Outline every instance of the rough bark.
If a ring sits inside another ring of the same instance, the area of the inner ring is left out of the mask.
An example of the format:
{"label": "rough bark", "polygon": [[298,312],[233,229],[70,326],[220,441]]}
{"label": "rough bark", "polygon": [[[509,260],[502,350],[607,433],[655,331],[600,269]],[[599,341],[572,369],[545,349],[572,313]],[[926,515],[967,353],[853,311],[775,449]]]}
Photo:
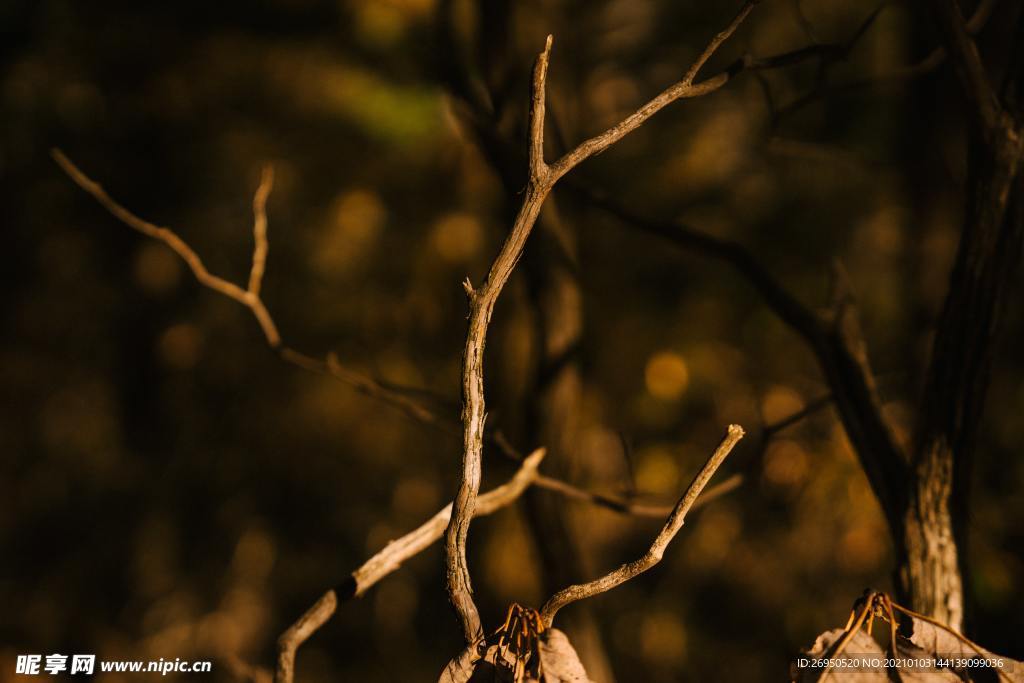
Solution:
{"label": "rough bark", "polygon": [[966,101],[971,123],[968,187],[961,236],[947,294],[938,322],[922,398],[901,532],[897,537],[900,591],[913,608],[962,631],[964,606],[961,558],[967,543],[964,535],[974,451],[992,369],[993,355],[1010,289],[1020,258],[1024,222],[1020,211],[1021,184],[1018,173],[1023,151],[1019,110],[1014,99],[1022,73],[1019,55],[1011,54],[1004,88],[999,94],[989,81],[989,76],[954,0],[936,0],[933,4],[937,21]]}

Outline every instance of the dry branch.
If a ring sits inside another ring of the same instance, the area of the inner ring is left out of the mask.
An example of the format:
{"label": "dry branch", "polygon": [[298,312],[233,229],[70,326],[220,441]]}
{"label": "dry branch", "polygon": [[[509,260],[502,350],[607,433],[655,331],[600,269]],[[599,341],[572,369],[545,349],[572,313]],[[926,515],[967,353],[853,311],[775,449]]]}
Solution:
{"label": "dry branch", "polygon": [[[166,244],[182,258],[201,284],[228,297],[250,309],[260,325],[268,344],[275,349],[282,343],[276,326],[258,295],[263,271],[262,261],[267,252],[265,203],[273,183],[273,174],[269,167],[265,168],[253,202],[255,216],[254,229],[256,243],[248,290],[209,272],[196,252],[171,229],[155,225],[139,217],[110,197],[103,187],[88,177],[59,150],[54,148],[51,153],[54,159],[71,179],[94,198],[113,215],[134,230]],[[257,256],[263,256],[258,266]]]}
{"label": "dry branch", "polygon": [[604,132],[586,140],[567,153],[551,166],[552,184],[586,159],[605,150],[642,125],[653,115],[676,100],[703,96],[721,88],[732,78],[734,72],[724,71],[703,81],[693,82],[700,70],[723,43],[732,36],[756,5],[758,0],[752,0],[744,3],[730,24],[713,38],[687,70],[683,78],[643,105],[635,112]]}
{"label": "dry branch", "polygon": [[[378,581],[398,568],[405,562],[441,538],[449,522],[452,508],[451,503],[415,530],[390,543],[351,574],[341,588],[329,590],[278,639],[279,654],[274,683],[293,683],[295,652],[308,638],[333,616],[339,602],[360,596]],[[480,496],[475,514],[479,516],[487,515],[515,501],[538,476],[538,468],[545,454],[544,449],[538,449],[525,458],[519,469],[509,481]]]}
{"label": "dry branch", "polygon": [[[425,549],[443,536],[451,518],[452,506],[450,503],[429,520],[412,532],[390,543],[351,574],[345,585],[352,589],[341,598],[358,597],[381,579],[399,567],[402,563]],[[538,468],[545,454],[544,449],[538,449],[527,457],[520,468],[509,481],[478,497],[474,517],[486,516],[516,500],[524,491],[540,477]]]}
{"label": "dry branch", "polygon": [[569,586],[550,597],[541,610],[541,616],[546,627],[550,627],[557,612],[568,604],[606,592],[650,569],[661,560],[666,549],[684,524],[685,517],[711,478],[744,434],[743,429],[737,425],[730,425],[724,438],[686,490],[668,517],[662,529],[647,552],[639,559],[625,564],[602,577],[588,583]]}
{"label": "dry branch", "polygon": [[751,285],[777,317],[801,337],[815,356],[831,391],[837,410],[865,471],[893,529],[899,529],[903,487],[907,479],[907,455],[896,438],[895,430],[881,409],[882,403],[868,357],[867,346],[859,327],[855,307],[847,285],[838,270],[835,282],[842,293],[839,305],[823,315],[807,306],[786,289],[748,249],[736,242],[719,238],[678,222],[653,220],[636,214],[590,190],[569,184],[584,199],[628,225],[665,239],[683,249],[712,257],[728,265]]}
{"label": "dry branch", "polygon": [[[825,51],[820,54],[822,74],[818,81],[809,92],[776,109],[769,103],[773,119],[776,124],[783,118],[790,115],[817,100],[835,94],[844,94],[874,86],[900,83],[923,76],[934,71],[947,60],[947,49],[942,46],[936,47],[924,57],[916,62],[903,66],[896,67],[881,73],[833,84],[828,83],[828,69],[837,62],[845,59],[863,36],[867,27],[866,21],[852,39],[843,45],[844,51]],[[991,16],[997,0],[982,0],[964,26],[968,34],[975,35],[983,28]],[[772,63],[778,57],[755,61],[767,64],[766,68],[773,68]],[[877,16],[877,11],[892,3],[886,3],[878,8],[872,16]]]}
{"label": "dry branch", "polygon": [[[663,518],[672,512],[675,506],[639,503],[631,500],[581,489],[558,479],[539,474],[533,483],[537,487],[558,493],[569,499],[590,504],[623,514],[639,517],[656,518]],[[718,498],[739,488],[743,482],[743,475],[736,474],[710,489],[695,504],[694,509],[700,508]]]}
{"label": "dry branch", "polygon": [[486,280],[478,291],[467,278],[465,288],[470,301],[470,315],[463,358],[462,383],[464,450],[462,461],[462,473],[446,538],[447,587],[450,600],[459,618],[467,642],[474,642],[482,633],[479,613],[472,596],[472,587],[466,556],[466,542],[480,484],[486,415],[484,391],[483,358],[488,328],[495,304],[521,255],[548,193],[559,179],[584,160],[603,151],[647,121],[650,117],[675,100],[703,95],[718,89],[730,79],[730,73],[723,73],[701,82],[694,82],[699,71],[722,43],[732,35],[751,11],[757,1],[747,0],[727,27],[713,38],[687,70],[683,78],[608,130],[584,141],[549,167],[544,160],[545,91],[552,39],[549,35],[545,47],[536,60],[533,72],[529,121],[529,181],[524,193],[524,198],[511,230],[489,270]]}
{"label": "dry branch", "polygon": [[[344,366],[333,352],[320,359],[283,345],[278,349],[282,359],[301,369],[331,377],[353,388],[358,392],[391,405],[418,422],[451,432],[454,425],[453,417],[440,411],[429,403],[444,403],[444,398],[435,397],[425,400],[415,395],[427,392],[404,387],[395,387]],[[157,226],[138,217],[108,195],[102,186],[87,176],[59,150],[53,150],[53,157],[74,182],[92,196],[113,215],[130,227],[169,246],[187,263],[201,284],[253,310],[246,293],[234,284],[208,272],[197,253],[171,229]],[[587,502],[624,514],[646,517],[663,517],[671,510],[671,506],[638,503],[629,499],[589,491],[555,478],[538,473],[533,483],[538,487],[560,493],[570,499]],[[249,281],[248,291],[258,298],[268,253],[266,203],[272,188],[273,172],[270,166],[264,168],[262,179],[253,199],[255,243]],[[709,490],[698,503],[698,507],[737,488],[742,482],[741,474]],[[515,461],[522,461],[524,456],[499,433],[488,436],[506,456]],[[277,336],[266,331],[278,329],[268,313],[266,324],[260,324],[270,345]],[[787,424],[805,416],[801,411],[783,419]],[[782,428],[779,424],[765,429]]]}
{"label": "dry branch", "polygon": [[466,557],[466,544],[470,522],[474,514],[482,471],[482,455],[486,419],[483,380],[483,356],[487,330],[496,301],[518,260],[550,187],[548,183],[549,171],[543,160],[543,139],[544,93],[551,43],[549,35],[544,51],[538,56],[534,69],[531,107],[530,180],[525,199],[509,236],[492,265],[486,281],[476,292],[467,278],[465,285],[471,308],[470,319],[463,359],[462,379],[464,443],[461,478],[446,536],[446,581],[449,598],[459,617],[466,640],[472,643],[482,632],[479,613],[474,601]]}
{"label": "dry branch", "polygon": [[238,285],[208,271],[196,251],[173,230],[153,224],[139,217],[111,197],[100,184],[90,178],[60,151],[55,149],[51,152],[54,159],[70,178],[124,224],[145,235],[164,243],[183,259],[200,284],[233,300],[250,310],[262,330],[266,343],[285,361],[299,368],[329,376],[364,394],[390,404],[421,423],[448,429],[448,423],[419,396],[425,393],[410,388],[393,386],[343,366],[334,354],[327,354],[322,360],[284,345],[275,322],[262,300],[260,293],[268,252],[266,203],[272,188],[273,174],[271,166],[265,167],[253,199],[254,221],[254,247],[247,288],[243,289]]}
{"label": "dry branch", "polygon": [[337,606],[337,595],[333,589],[327,591],[306,613],[278,638],[278,660],[274,679],[275,683],[292,683],[294,675],[294,667],[296,650],[333,615]]}
{"label": "dry branch", "polygon": [[933,0],[932,6],[946,49],[952,56],[951,63],[963,90],[971,106],[972,115],[976,118],[983,131],[994,131],[998,125],[1002,110],[997,92],[991,83],[980,55],[956,0]]}

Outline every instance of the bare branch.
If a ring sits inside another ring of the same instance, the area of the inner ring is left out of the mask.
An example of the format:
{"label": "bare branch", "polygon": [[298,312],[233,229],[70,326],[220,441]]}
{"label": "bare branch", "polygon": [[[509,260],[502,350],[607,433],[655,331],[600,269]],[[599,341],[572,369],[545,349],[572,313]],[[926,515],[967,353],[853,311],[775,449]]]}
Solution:
{"label": "bare branch", "polygon": [[743,429],[737,425],[730,425],[724,438],[686,490],[668,517],[663,527],[647,552],[639,559],[625,564],[602,577],[588,583],[570,586],[553,595],[541,608],[541,616],[546,627],[550,627],[557,612],[568,604],[606,592],[650,569],[661,560],[667,547],[684,524],[685,517],[711,478],[744,434]]}
{"label": "bare branch", "polygon": [[600,134],[586,140],[567,153],[550,167],[554,180],[564,175],[584,160],[603,151],[642,125],[653,115],[669,104],[679,99],[697,97],[713,92],[726,84],[732,77],[732,71],[722,72],[703,81],[693,83],[697,73],[724,42],[733,35],[752,10],[758,0],[748,0],[743,5],[731,23],[713,38],[689,68],[682,80],[669,87],[622,121]]}
{"label": "bare branch", "polygon": [[990,81],[977,49],[956,0],[933,0],[932,7],[947,51],[951,56],[954,70],[967,98],[971,105],[972,113],[985,132],[995,130],[1002,111],[998,96]]}
{"label": "bare branch", "polygon": [[786,324],[804,339],[815,356],[830,388],[841,419],[872,486],[894,529],[898,528],[902,486],[906,478],[909,457],[895,436],[895,430],[881,409],[882,404],[870,364],[866,344],[858,323],[855,307],[846,295],[847,304],[829,317],[823,317],[799,301],[767,270],[751,252],[738,243],[721,239],[676,222],[651,220],[637,215],[586,189],[570,184],[586,200],[627,224],[663,238],[684,249],[708,255],[729,265],[757,291],[771,310]]}
{"label": "bare branch", "polygon": [[[565,482],[539,473],[534,482],[536,487],[558,493],[569,499],[587,503],[626,515],[663,519],[674,510],[674,505],[659,505],[639,503],[628,499],[589,491]],[[696,503],[692,509],[696,510],[737,489],[743,482],[743,475],[735,474],[719,484],[710,488],[706,492]]]}
{"label": "bare branch", "polygon": [[486,280],[480,289],[466,288],[470,298],[470,319],[463,359],[462,382],[464,445],[460,483],[454,502],[453,514],[446,534],[446,583],[450,600],[459,617],[467,643],[476,640],[482,632],[478,610],[472,597],[472,588],[466,557],[466,545],[469,526],[476,506],[482,470],[482,456],[486,416],[483,380],[483,354],[487,331],[495,303],[520,256],[550,188],[549,172],[543,160],[543,117],[544,97],[539,91],[544,90],[551,45],[550,36],[544,50],[538,57],[535,64],[531,100],[530,180],[524,200],[511,231],[491,267]]}
{"label": "bare branch", "polygon": [[589,203],[610,214],[622,222],[646,232],[666,239],[681,248],[706,254],[727,264],[751,284],[775,313],[801,336],[809,341],[819,335],[817,315],[792,295],[760,262],[748,249],[736,242],[719,238],[686,225],[671,221],[661,221],[641,216],[625,208],[594,191],[570,181],[568,186]]}
{"label": "bare branch", "polygon": [[[358,597],[384,577],[394,571],[404,562],[428,547],[443,536],[451,518],[452,504],[448,504],[425,523],[413,531],[390,543],[353,572],[345,584],[347,590],[343,591],[342,599]],[[512,478],[507,482],[478,497],[474,517],[486,516],[512,503],[531,485],[541,477],[538,468],[546,453],[542,447],[530,454]]]}
{"label": "bare branch", "polygon": [[770,438],[782,431],[833,403],[834,399],[831,393],[829,393],[811,401],[804,407],[764,427],[762,431],[763,437]]}
{"label": "bare branch", "polygon": [[[828,85],[827,74],[807,93],[773,111],[773,116],[777,120],[789,115],[822,97],[844,94],[875,86],[900,83],[923,76],[934,71],[945,62],[948,54],[944,46],[938,46],[917,62],[903,66],[895,67],[883,73],[852,79],[845,82]],[[964,26],[970,35],[975,35],[983,28],[991,16],[997,0],[982,0]],[[848,51],[853,48],[853,43],[847,42]],[[832,64],[825,64],[826,69]]]}
{"label": "bare branch", "polygon": [[465,287],[470,299],[469,324],[463,358],[462,385],[464,446],[461,477],[446,538],[447,587],[450,600],[460,620],[466,641],[473,642],[482,634],[479,613],[472,596],[472,586],[466,558],[466,543],[480,485],[486,414],[484,393],[483,356],[488,328],[495,304],[521,255],[547,196],[558,179],[587,158],[604,150],[641,125],[664,106],[682,97],[693,97],[711,92],[722,86],[730,77],[727,72],[697,84],[692,82],[698,71],[723,42],[731,36],[750,12],[756,1],[748,0],[727,28],[714,37],[687,72],[683,80],[667,89],[624,120],[601,134],[585,141],[549,167],[543,159],[543,142],[546,80],[552,41],[549,37],[534,66],[531,92],[529,156],[529,182],[524,193],[524,198],[509,235],[492,264],[486,280],[479,290]]}
{"label": "bare branch", "polygon": [[[372,586],[399,567],[404,562],[431,545],[442,537],[450,519],[452,508],[451,503],[415,530],[390,543],[351,574],[340,588],[329,590],[278,639],[279,652],[275,683],[293,683],[296,650],[334,615],[339,602],[361,596]],[[544,449],[537,449],[526,458],[519,469],[509,481],[479,497],[475,515],[480,516],[487,515],[515,501],[538,477],[538,468],[545,455]]]}
{"label": "bare branch", "polygon": [[266,203],[272,188],[274,175],[272,166],[268,165],[263,168],[260,184],[254,196],[253,202],[254,222],[254,249],[248,288],[248,292],[255,297],[259,297],[262,279],[264,273],[268,249]]}
{"label": "bare branch", "polygon": [[537,59],[534,69],[529,120],[530,133],[529,160],[530,175],[534,182],[543,182],[547,174],[547,165],[544,159],[544,139],[546,92],[545,86],[550,58],[553,36],[548,34],[544,49]]}
{"label": "bare branch", "polygon": [[[854,89],[876,84],[885,83],[899,82],[922,76],[933,71],[943,64],[948,56],[945,47],[938,46],[922,59],[915,63],[893,69],[883,74],[872,76],[836,86],[837,90]],[[969,34],[975,35],[985,26],[992,14],[998,0],[983,0],[977,6],[974,12],[966,24],[966,28]]]}
{"label": "bare branch", "polygon": [[337,596],[333,589],[323,594],[311,608],[297,621],[278,638],[278,658],[276,671],[274,679],[274,683],[293,683],[296,650],[333,615],[337,606]]}
{"label": "bare branch", "polygon": [[745,3],[730,24],[713,38],[687,71],[681,82],[690,86],[701,69],[725,41],[732,36],[759,0]]}
{"label": "bare branch", "polygon": [[[273,167],[266,166],[253,201],[255,246],[248,290],[244,292],[229,282],[207,272],[196,253],[170,229],[158,227],[134,215],[110,197],[99,184],[89,178],[59,150],[54,150],[53,157],[71,178],[118,218],[134,229],[167,244],[189,264],[198,263],[201,270],[192,269],[199,282],[249,308],[255,313],[260,310],[269,317],[265,308],[254,308],[245,293],[258,297],[268,251],[266,205],[273,183]],[[405,387],[393,387],[370,376],[352,370],[343,365],[334,353],[328,353],[323,360],[284,345],[277,349],[283,360],[303,370],[332,377],[360,393],[392,405],[414,420],[447,433],[453,433],[455,422],[451,414],[429,404],[444,404],[444,399],[437,397],[422,398],[415,395],[427,393]],[[627,500],[587,491],[549,476],[538,474],[535,482],[538,486],[625,514],[664,517],[669,507],[639,504]],[[511,460],[522,461],[524,456],[497,431],[488,438]],[[740,484],[731,480],[711,490],[700,503],[712,500],[712,491],[721,496]],[[481,496],[480,505],[490,505],[483,501],[494,492]],[[277,329],[271,320],[263,329]],[[213,282],[224,283],[227,287],[210,285],[211,277]]]}
{"label": "bare branch", "polygon": [[437,410],[431,409],[421,397],[426,393],[409,388],[389,386],[371,377],[344,367],[333,354],[329,354],[322,360],[283,345],[277,326],[259,295],[268,252],[266,203],[272,188],[273,176],[272,168],[268,166],[264,168],[260,184],[253,199],[255,245],[247,290],[231,282],[208,272],[197,253],[171,229],[157,226],[135,215],[109,196],[101,186],[87,176],[58,149],[51,152],[54,159],[73,181],[93,197],[114,216],[133,229],[166,244],[185,261],[200,284],[233,300],[249,309],[257,321],[270,348],[276,351],[283,360],[305,370],[327,375],[350,386],[359,392],[393,405],[417,421],[451,431],[450,421],[441,419]]}
{"label": "bare branch", "polygon": [[[209,272],[196,252],[171,229],[155,225],[137,216],[109,196],[102,186],[89,178],[58,149],[53,149],[50,155],[73,181],[93,197],[113,215],[134,230],[165,243],[183,259],[201,284],[230,298],[248,308],[256,315],[269,345],[273,348],[280,346],[280,337],[276,328],[260,301],[259,296],[241,288],[235,284]],[[270,192],[270,182],[265,178],[266,183],[262,183],[256,195]]]}

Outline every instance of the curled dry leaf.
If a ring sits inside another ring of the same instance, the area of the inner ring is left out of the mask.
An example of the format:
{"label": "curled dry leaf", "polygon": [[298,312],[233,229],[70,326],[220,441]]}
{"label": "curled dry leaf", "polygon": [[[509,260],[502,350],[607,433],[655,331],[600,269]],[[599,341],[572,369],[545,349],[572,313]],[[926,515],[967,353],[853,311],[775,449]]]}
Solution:
{"label": "curled dry leaf", "polygon": [[[846,683],[891,683],[883,666],[872,666],[877,658],[884,661],[885,654],[877,642],[866,632],[858,630],[835,659],[842,660],[842,664],[827,675],[827,680]],[[809,664],[811,660],[822,660],[834,657],[838,645],[846,634],[845,629],[834,629],[820,634],[811,648],[802,652],[800,657],[791,664],[791,680],[800,683],[810,683],[822,680],[824,668]]]}
{"label": "curled dry leaf", "polygon": [[564,633],[557,629],[551,628],[546,631],[540,642],[540,658],[543,674],[543,683],[591,683],[577,653]]}
{"label": "curled dry leaf", "polygon": [[[948,680],[960,681],[965,680],[980,683],[1007,681],[1014,683],[1024,683],[1024,663],[992,653],[967,641],[944,628],[914,616],[907,616],[913,631],[908,639],[898,635],[896,648],[899,658],[929,658],[946,663],[945,670],[953,676]],[[917,680],[926,680],[925,675]],[[939,679],[927,678],[928,681]]]}
{"label": "curled dry leaf", "polygon": [[[1024,683],[1024,664],[989,652],[941,623],[896,604],[884,593],[870,592],[857,602],[846,628],[830,630],[818,636],[813,646],[802,653],[791,665],[791,680],[801,683],[819,682],[836,683],[889,683],[894,680],[903,683]],[[882,642],[890,642],[886,649],[870,633],[876,619],[887,628]]]}
{"label": "curled dry leaf", "polygon": [[517,674],[516,661],[511,652],[497,644],[492,644],[482,651],[475,645],[469,646],[447,664],[439,679],[440,683],[593,683],[588,677],[578,655],[565,634],[560,630],[552,628],[546,630],[539,640],[540,678],[527,671]]}

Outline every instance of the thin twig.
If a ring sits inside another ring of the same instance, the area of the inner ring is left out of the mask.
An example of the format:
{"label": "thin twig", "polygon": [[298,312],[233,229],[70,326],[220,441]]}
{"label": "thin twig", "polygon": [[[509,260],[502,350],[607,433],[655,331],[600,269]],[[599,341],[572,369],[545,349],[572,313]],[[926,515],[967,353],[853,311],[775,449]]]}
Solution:
{"label": "thin twig", "polygon": [[[431,545],[443,536],[451,518],[452,504],[450,503],[415,530],[390,543],[351,574],[345,583],[346,590],[342,591],[341,599],[359,597],[380,580],[395,570],[404,562]],[[512,503],[532,484],[536,484],[541,477],[538,468],[545,454],[545,449],[538,449],[529,455],[515,474],[509,481],[479,496],[473,518],[488,515]]]}
{"label": "thin twig", "polygon": [[254,248],[248,290],[254,296],[259,296],[268,250],[266,204],[272,187],[274,174],[272,166],[266,165],[263,170],[261,182],[254,196],[253,202],[254,222]]}
{"label": "thin twig", "polygon": [[569,586],[550,597],[541,610],[541,616],[546,627],[550,627],[557,612],[568,604],[606,592],[646,571],[660,562],[666,549],[684,524],[685,517],[711,478],[744,434],[743,429],[737,425],[730,425],[724,438],[686,490],[668,517],[662,529],[647,552],[639,559],[622,565],[617,569],[596,580],[583,584]]}
{"label": "thin twig", "polygon": [[971,110],[983,131],[994,130],[999,120],[1002,110],[997,93],[990,81],[976,45],[970,33],[956,0],[932,0],[932,5],[946,50],[952,55],[953,69],[971,106]]}
{"label": "thin twig", "polygon": [[[328,376],[351,387],[360,393],[395,407],[417,422],[437,428],[446,433],[455,433],[455,416],[442,408],[448,402],[440,396],[428,396],[426,391],[386,384],[371,376],[352,370],[341,363],[335,354],[329,352],[322,360],[282,344],[277,351],[285,362],[307,371]],[[244,292],[234,284],[208,272],[194,250],[172,230],[159,227],[140,218],[109,196],[103,188],[84,173],[59,150],[53,150],[53,157],[72,180],[94,198],[113,215],[130,227],[169,246],[189,265],[200,284],[226,296],[252,310]],[[248,291],[258,297],[268,252],[266,203],[272,188],[273,176],[272,167],[266,166],[263,171],[261,182],[254,196],[254,251]],[[664,506],[646,506],[610,496],[592,493],[547,475],[538,475],[537,485],[577,500],[588,500],[592,503],[619,512],[641,516],[663,516]],[[487,437],[508,459],[521,462],[525,457],[498,430]],[[277,329],[271,317],[270,324],[261,329]],[[265,334],[268,343],[274,338]]]}
{"label": "thin twig", "polygon": [[293,683],[295,658],[297,649],[333,615],[337,606],[337,597],[336,592],[332,589],[324,593],[306,613],[278,638],[278,660],[274,679],[274,683]]}
{"label": "thin twig", "polygon": [[466,543],[480,485],[486,414],[484,391],[483,356],[488,328],[495,304],[521,255],[547,196],[557,181],[585,159],[603,151],[645,122],[668,104],[678,99],[703,95],[718,89],[728,81],[732,75],[723,73],[698,83],[693,82],[698,72],[721,44],[733,34],[755,5],[757,0],[747,0],[728,27],[713,38],[687,71],[683,79],[667,89],[622,121],[604,132],[581,143],[549,167],[544,160],[545,90],[552,40],[548,35],[544,50],[537,57],[533,71],[529,125],[529,180],[522,203],[511,230],[490,268],[486,279],[478,291],[467,278],[464,286],[471,305],[463,359],[462,384],[464,448],[459,488],[454,500],[453,515],[446,534],[446,582],[450,601],[458,615],[466,642],[474,642],[482,633],[479,613],[472,596],[472,586],[466,558]]}
{"label": "thin twig", "polygon": [[[155,225],[137,216],[112,198],[102,186],[89,178],[58,149],[52,149],[51,156],[72,180],[93,197],[113,215],[134,230],[165,243],[183,259],[201,284],[234,300],[256,313],[256,306],[262,307],[258,295],[246,290],[231,282],[209,272],[196,252],[171,229]],[[280,337],[276,328],[269,316],[264,317],[256,315],[268,343],[273,349],[280,345]],[[257,191],[257,197],[269,192],[272,181],[272,174],[264,174],[263,181]]]}
{"label": "thin twig", "polygon": [[[821,79],[810,91],[777,109],[772,109],[773,118],[777,122],[819,99],[833,95],[840,95],[875,86],[897,84],[923,76],[934,71],[946,61],[947,55],[946,47],[940,46],[935,48],[923,58],[911,64],[894,67],[881,73],[869,76],[856,78],[840,83],[828,84],[827,78]],[[983,28],[991,16],[997,0],[982,0],[977,6],[974,12],[965,25],[968,34],[975,35]],[[847,46],[852,49],[853,45],[848,42]],[[826,69],[831,64],[825,64]]]}
{"label": "thin twig", "polygon": [[779,432],[801,421],[805,418],[815,413],[833,403],[834,399],[831,393],[827,393],[811,401],[803,407],[780,419],[768,425],[765,425],[762,431],[763,438],[769,438],[774,436]]}
{"label": "thin twig", "polygon": [[454,500],[453,514],[446,535],[446,584],[450,600],[460,620],[466,641],[473,642],[483,633],[479,613],[472,596],[472,587],[466,557],[466,546],[470,522],[474,514],[482,471],[482,457],[486,416],[483,381],[483,355],[487,331],[495,303],[520,256],[538,215],[544,199],[550,190],[549,171],[543,160],[543,129],[544,93],[552,39],[549,35],[544,51],[537,58],[533,73],[531,104],[530,180],[523,203],[512,230],[491,267],[486,280],[479,290],[474,290],[468,279],[465,284],[471,310],[463,360],[462,383],[464,446],[460,484]]}
{"label": "thin twig", "polygon": [[[329,590],[278,639],[278,662],[274,683],[292,683],[294,675],[294,664],[297,649],[333,616],[340,602],[361,596],[371,587],[411,558],[441,538],[449,522],[452,508],[449,504],[416,529],[389,543],[350,575],[339,588]],[[538,449],[527,457],[510,480],[479,497],[475,516],[487,515],[512,503],[537,479],[539,466],[545,455],[544,449]]]}
{"label": "thin twig", "polygon": [[683,79],[669,87],[623,120],[602,133],[580,143],[551,166],[552,175],[556,179],[564,175],[584,160],[603,151],[642,125],[652,116],[666,106],[679,99],[692,98],[705,95],[721,88],[733,77],[734,73],[728,70],[699,82],[694,82],[696,75],[715,52],[738,28],[758,2],[752,0],[744,3],[730,24],[713,38],[686,72]]}
{"label": "thin twig", "polygon": [[429,408],[417,395],[425,393],[410,388],[389,386],[372,377],[344,367],[333,354],[327,354],[323,360],[284,345],[275,322],[262,300],[260,293],[268,251],[266,203],[272,188],[273,174],[271,166],[265,167],[253,200],[254,218],[254,249],[247,290],[208,271],[194,249],[171,229],[155,225],[137,216],[111,197],[100,184],[91,179],[59,150],[53,149],[52,155],[56,162],[75,183],[93,197],[114,216],[131,228],[168,246],[185,261],[200,284],[233,300],[249,309],[257,321],[268,345],[285,361],[300,368],[329,376],[354,388],[359,392],[391,404],[422,423],[441,427],[451,431],[446,420],[439,419],[438,412]]}
{"label": "thin twig", "polygon": [[[852,300],[848,295],[844,297],[845,305],[825,316],[811,309],[792,294],[768,270],[752,252],[737,242],[725,240],[673,221],[659,221],[640,216],[585,188],[569,183],[571,187],[591,204],[609,213],[624,223],[668,240],[679,247],[709,256],[729,265],[754,288],[773,312],[805,341],[816,358],[829,386],[839,414],[872,486],[893,528],[899,528],[900,492],[906,480],[908,456],[895,435],[895,430],[881,408],[882,404]],[[846,286],[838,277],[837,285]]]}
{"label": "thin twig", "polygon": [[[563,481],[541,474],[536,477],[534,484],[537,488],[541,488],[558,493],[569,499],[587,503],[626,515],[662,519],[672,512],[675,506],[638,503],[631,500],[615,496],[593,492],[574,486]],[[692,509],[697,510],[718,498],[739,488],[743,482],[743,475],[735,474],[719,484],[712,487],[698,500]]]}

